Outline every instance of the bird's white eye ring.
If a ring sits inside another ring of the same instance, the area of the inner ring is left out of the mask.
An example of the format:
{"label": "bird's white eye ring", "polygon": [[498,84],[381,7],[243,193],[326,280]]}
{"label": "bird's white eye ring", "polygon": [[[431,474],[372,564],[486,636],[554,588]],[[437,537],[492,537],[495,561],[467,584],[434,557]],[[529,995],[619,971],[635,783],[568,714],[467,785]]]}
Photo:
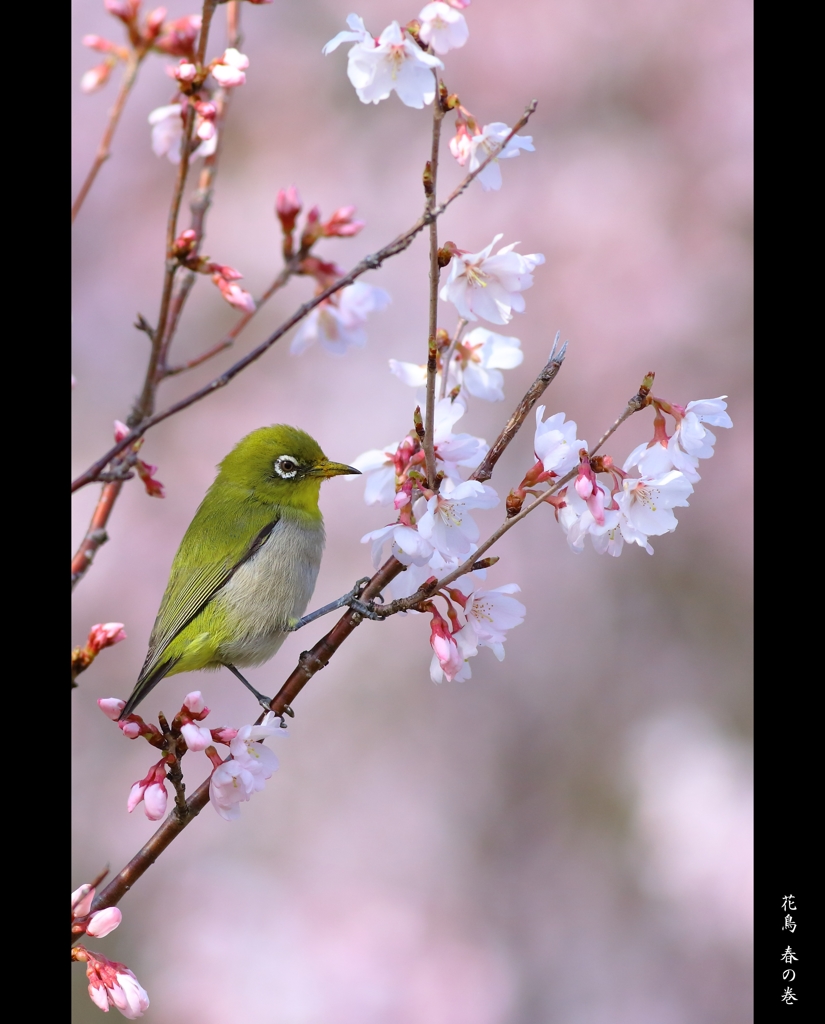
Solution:
{"label": "bird's white eye ring", "polygon": [[297,460],[290,456],[286,455],[277,458],[274,462],[273,467],[276,474],[284,479],[292,479],[297,475],[299,467]]}

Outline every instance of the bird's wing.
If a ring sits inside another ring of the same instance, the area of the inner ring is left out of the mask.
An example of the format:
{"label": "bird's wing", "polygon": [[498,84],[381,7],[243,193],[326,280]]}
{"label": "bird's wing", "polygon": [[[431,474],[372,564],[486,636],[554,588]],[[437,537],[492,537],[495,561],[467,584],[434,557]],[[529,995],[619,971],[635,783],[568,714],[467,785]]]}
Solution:
{"label": "bird's wing", "polygon": [[173,563],[169,581],[151,634],[147,656],[135,687],[135,691],[151,688],[143,686],[153,677],[152,685],[172,668],[172,658],[165,664],[164,657],[171,642],[210,602],[243,563],[253,557],[266,541],[279,520],[280,515],[271,509],[266,510],[267,522],[255,533],[251,542],[242,540],[243,536],[248,536],[248,517],[244,517],[247,529],[238,529],[239,522],[237,517],[227,524],[224,518],[219,528],[212,531],[211,538],[219,537],[222,551],[211,553],[209,561],[197,561],[197,539],[203,529],[209,529],[209,509],[204,510],[202,506],[184,538]]}

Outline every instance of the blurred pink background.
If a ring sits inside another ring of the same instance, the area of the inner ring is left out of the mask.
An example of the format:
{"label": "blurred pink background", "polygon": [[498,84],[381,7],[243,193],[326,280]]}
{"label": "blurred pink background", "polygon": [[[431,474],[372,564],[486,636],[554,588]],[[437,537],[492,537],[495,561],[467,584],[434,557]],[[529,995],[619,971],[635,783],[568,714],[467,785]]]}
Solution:
{"label": "blurred pink background", "polygon": [[[217,1024],[249,1018],[276,1024],[737,1024],[751,1019],[752,832],[750,610],[751,524],[751,5],[744,0],[477,0],[466,10],[470,42],[446,56],[444,80],[482,122],[515,120],[532,97],[539,105],[529,127],[537,150],[504,163],[502,191],[483,193],[477,184],[443,216],[439,237],[476,252],[498,234],[548,258],[506,333],[521,337],[526,361],[506,374],[505,403],[472,402],[460,428],[491,440],[546,358],[555,331],[570,341],[568,359],[546,397],[549,412],[564,411],[591,442],[616,418],[648,369],[656,370],[655,393],[680,403],[727,394],[735,430],[723,432],[674,534],[654,539],[655,557],[627,547],[619,559],[571,553],[551,515],[537,512],[501,542],[489,585],[519,582],[528,617],[511,635],[503,664],[482,650],[467,683],[431,684],[427,621],[416,616],[363,625],[299,698],[289,738],[273,740],[282,768],[231,825],[207,809],[121,904],[125,924],[92,947],[129,965],[150,993],[149,1020]],[[117,871],[155,830],[140,811],[126,815],[126,796],[154,759],[147,745],[127,742],[95,706],[99,696],[128,696],[140,666],[172,557],[219,461],[242,435],[261,425],[287,421],[309,430],[332,459],[345,461],[406,434],[415,394],[387,372],[388,358],[423,362],[426,342],[427,244],[423,238],[365,280],[390,290],[392,305],[369,320],[367,348],[337,359],[317,348],[292,358],[287,339],[222,391],[149,432],[142,454],[166,486],[166,500],[149,499],[137,480],[126,487],[109,524],[110,538],[76,592],[73,645],[97,622],[124,621],[129,640],[102,654],[74,691],[75,887],[108,863]],[[421,172],[429,151],[430,112],[408,109],[394,95],[377,106],[362,105],[346,77],[346,46],[325,59],[320,50],[356,9],[374,34],[419,9],[377,0],[278,0],[270,6],[241,5],[248,83],[234,94],[205,252],[243,271],[245,288],[259,295],[279,270],[280,235],[273,209],[277,189],[293,184],[325,213],[352,202],[368,225],[356,240],[327,240],[318,252],[348,267],[410,225],[422,209]],[[156,319],[173,166],[152,154],[147,115],[174,95],[161,58],[147,60],[104,169],[76,223],[74,287],[75,473],[104,452],[140,385],[149,345],[132,325],[138,312]],[[388,522],[388,510],[363,505],[363,483],[333,480],[321,491],[329,542],[312,607],[337,597],[371,569],[362,534]],[[85,32],[122,38],[100,0],[74,0],[75,192],[89,165],[117,85],[83,97],[77,82],[98,56],[79,45]],[[140,711],[173,714],[188,690],[202,688],[216,725],[252,721],[256,706],[229,674],[178,676],[161,684]],[[161,408],[206,382],[259,342],[312,291],[301,279],[263,310],[230,351],[162,388]],[[196,288],[175,345],[181,360],[216,342],[237,317],[205,278]],[[272,694],[330,620],[289,639],[275,660],[249,674],[258,687]],[[532,462],[530,424],[503,458],[493,481],[502,497]],[[648,413],[634,418],[607,446],[618,462],[652,430]],[[92,485],[75,496],[74,542],[81,538],[100,489]],[[75,967],[75,1021],[100,1020]],[[447,151],[450,117],[442,150],[442,194],[463,176]],[[184,762],[191,788],[207,774],[207,760],[196,753]],[[225,46],[223,9],[219,9],[209,57]],[[489,532],[501,518],[495,510],[477,515]],[[168,0],[170,18],[196,9]],[[455,321],[442,302],[442,325]]]}

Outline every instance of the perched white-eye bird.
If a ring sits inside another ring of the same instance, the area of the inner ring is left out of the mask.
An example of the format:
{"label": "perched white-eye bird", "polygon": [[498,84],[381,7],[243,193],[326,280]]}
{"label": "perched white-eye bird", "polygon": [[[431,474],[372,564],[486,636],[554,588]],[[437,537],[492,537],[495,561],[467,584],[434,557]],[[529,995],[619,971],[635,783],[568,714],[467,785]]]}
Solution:
{"label": "perched white-eye bird", "polygon": [[315,586],[325,539],[319,496],[321,482],[332,476],[360,473],[350,466],[329,461],[319,446],[306,432],[283,424],[261,428],[244,437],[220,463],[218,475],[199,506],[175,556],[166,590],[151,634],[147,656],[135,686],[120,716],[125,718],[165,676],[187,671],[227,667],[263,700],[235,667],[263,664],[275,654],[308,605]]}

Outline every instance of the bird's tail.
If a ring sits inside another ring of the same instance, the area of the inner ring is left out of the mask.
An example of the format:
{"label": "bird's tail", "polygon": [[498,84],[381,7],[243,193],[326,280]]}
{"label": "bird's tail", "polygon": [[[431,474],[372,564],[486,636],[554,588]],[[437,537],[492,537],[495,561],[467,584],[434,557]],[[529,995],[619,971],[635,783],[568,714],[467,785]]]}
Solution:
{"label": "bird's tail", "polygon": [[141,674],[117,721],[122,720],[132,713],[134,709],[165,676],[170,672],[179,659],[172,658],[159,665],[149,674],[144,678]]}

